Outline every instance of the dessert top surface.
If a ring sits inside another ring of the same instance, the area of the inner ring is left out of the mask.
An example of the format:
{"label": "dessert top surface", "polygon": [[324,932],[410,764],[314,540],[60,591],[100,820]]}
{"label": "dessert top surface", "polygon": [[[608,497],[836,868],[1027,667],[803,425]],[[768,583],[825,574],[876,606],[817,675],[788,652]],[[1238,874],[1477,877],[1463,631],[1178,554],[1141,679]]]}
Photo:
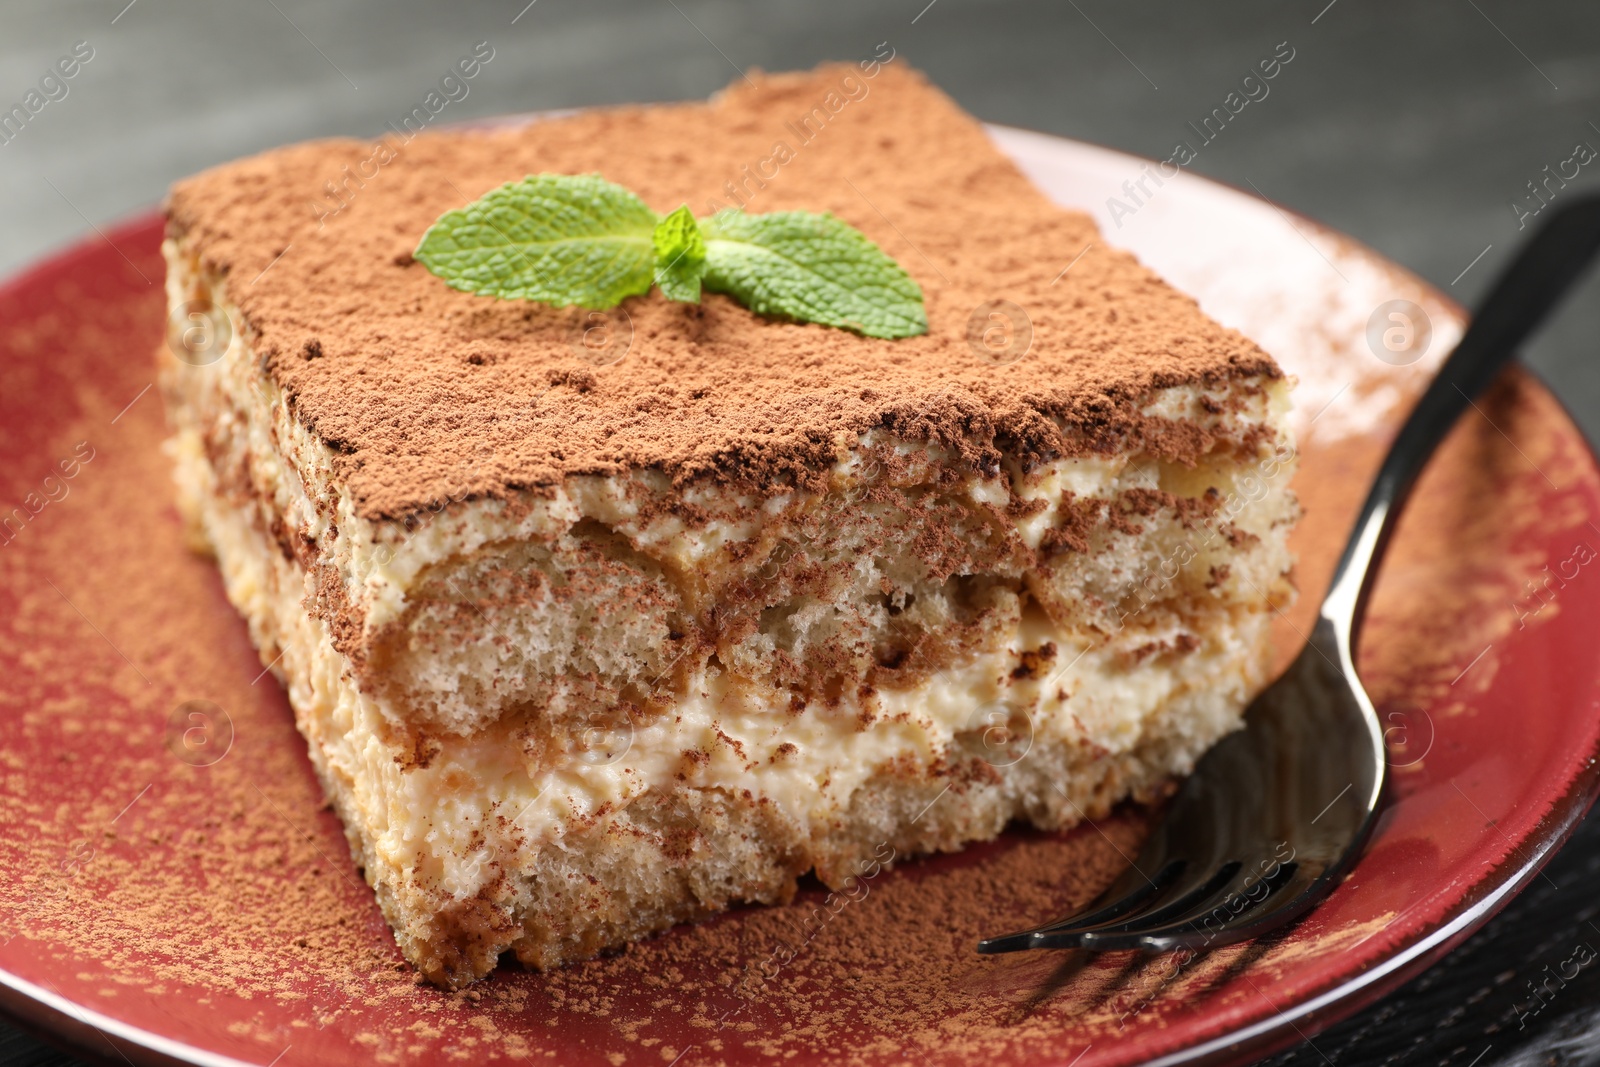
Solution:
{"label": "dessert top surface", "polygon": [[[1140,417],[1135,408],[1151,389],[1280,373],[1258,346],[1218,324],[1129,255],[1105,245],[1089,217],[1053,206],[989,140],[980,126],[901,60],[739,80],[709,103],[598,110],[501,129],[387,134],[384,143],[337,139],[293,146],[216,168],[177,184],[168,203],[170,233],[210,271],[221,273],[256,350],[303,422],[338,454],[336,474],[366,518],[394,519],[442,501],[552,487],[568,476],[656,468],[682,483],[706,479],[766,495],[810,483],[866,430],[954,444],[963,463],[990,470],[1003,452],[1030,459],[1151,444],[1172,455],[1197,445]],[[664,213],[686,202],[699,217],[742,202],[747,211],[827,210],[866,233],[914,277],[925,293],[928,334],[882,341],[827,327],[765,320],[724,296],[706,293],[700,306],[666,300],[657,290],[603,314],[456,292],[410,257],[436,217],[510,181],[536,172],[601,173]],[[1011,325],[979,308],[1000,299],[1022,308],[1032,335],[1023,358],[1010,360]]]}

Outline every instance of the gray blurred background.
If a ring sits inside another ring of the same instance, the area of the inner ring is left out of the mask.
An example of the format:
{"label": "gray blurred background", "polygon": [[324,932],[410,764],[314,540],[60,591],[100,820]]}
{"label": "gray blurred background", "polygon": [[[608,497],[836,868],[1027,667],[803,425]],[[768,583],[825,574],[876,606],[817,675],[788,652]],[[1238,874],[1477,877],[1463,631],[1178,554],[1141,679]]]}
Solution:
{"label": "gray blurred background", "polygon": [[[1353,235],[1470,303],[1514,248],[1520,231],[1513,201],[1537,206],[1527,186],[1570,160],[1579,141],[1600,149],[1600,11],[1593,2],[1485,0],[1231,0],[1227,3],[985,0],[738,4],[727,0],[502,0],[202,3],[197,0],[4,0],[0,10],[0,111],[20,101],[57,59],[85,40],[95,54],[14,140],[0,145],[0,275],[158,201],[171,180],[210,164],[318,134],[374,135],[411,110],[475,41],[489,40],[496,56],[440,121],[543,108],[703,97],[749,67],[782,69],[866,56],[885,39],[979,117],[1165,158],[1190,121],[1210,109],[1278,42],[1288,41],[1297,53],[1264,102],[1249,108],[1198,158],[1193,170],[1247,187]],[[1600,436],[1600,374],[1588,370],[1600,314],[1592,283],[1529,354],[1594,437]],[[1600,184],[1599,158],[1557,195]]]}
{"label": "gray blurred background", "polygon": [[[0,0],[0,112],[11,108],[80,40],[94,55],[0,152],[0,275],[157,203],[172,179],[245,153],[322,134],[374,135],[411,110],[475,41],[488,40],[496,55],[440,121],[546,108],[703,97],[751,66],[774,70],[866,56],[885,39],[979,117],[1165,158],[1175,141],[1281,41],[1295,48],[1294,64],[1199,157],[1193,170],[1248,188],[1359,238],[1469,305],[1519,243],[1519,214],[1539,205],[1528,188],[1570,162],[1579,143],[1600,152],[1600,4],[1543,0],[1232,0],[1228,3],[982,0],[738,4],[725,0],[502,0],[202,3],[198,0]],[[1496,998],[1469,1012],[1451,1007],[1490,996],[1493,973],[1515,964],[1515,946],[1474,965],[1470,944],[1459,967],[1436,969],[1423,992],[1445,1006],[1382,1019],[1370,1013],[1297,1054],[1296,1062],[1474,1062],[1545,1062],[1557,1054],[1513,1032],[1485,1041],[1484,1020],[1504,1008]],[[1600,371],[1595,368],[1600,282],[1592,278],[1528,355],[1594,439],[1600,439]],[[0,1064],[58,1063],[54,1054],[0,1026]],[[1555,199],[1600,187],[1600,157],[1582,167]],[[1592,1062],[1600,1048],[1592,1036],[1558,1049],[1561,1062]],[[1600,834],[1590,832],[1575,848],[1600,856]]]}

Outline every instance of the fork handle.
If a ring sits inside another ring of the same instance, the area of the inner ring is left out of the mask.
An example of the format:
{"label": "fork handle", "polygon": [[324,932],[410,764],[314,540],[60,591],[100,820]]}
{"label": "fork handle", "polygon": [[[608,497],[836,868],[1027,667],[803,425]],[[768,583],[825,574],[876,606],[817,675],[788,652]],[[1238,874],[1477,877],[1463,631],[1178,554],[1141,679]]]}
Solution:
{"label": "fork handle", "polygon": [[1370,564],[1381,556],[1406,499],[1423,467],[1461,415],[1487,387],[1591,263],[1600,247],[1600,195],[1590,194],[1565,203],[1545,221],[1496,280],[1461,339],[1403,425],[1376,476],[1336,570],[1319,614],[1355,639],[1375,571]]}

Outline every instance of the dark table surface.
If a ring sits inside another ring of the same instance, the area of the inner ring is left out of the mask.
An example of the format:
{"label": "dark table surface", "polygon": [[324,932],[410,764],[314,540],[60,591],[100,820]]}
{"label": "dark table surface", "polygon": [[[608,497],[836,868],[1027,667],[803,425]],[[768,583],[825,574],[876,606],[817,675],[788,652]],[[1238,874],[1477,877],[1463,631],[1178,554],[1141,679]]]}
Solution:
{"label": "dark table surface", "polygon": [[[0,275],[158,201],[171,180],[223,160],[289,141],[330,134],[373,135],[407,112],[475,41],[489,40],[496,56],[453,111],[456,118],[577,105],[703,97],[749,67],[778,70],[864,56],[886,39],[977,116],[1164,158],[1191,119],[1228,93],[1253,63],[1286,40],[1297,51],[1292,70],[1195,162],[1194,170],[1262,193],[1359,238],[1469,305],[1516,247],[1532,181],[1571,156],[1580,141],[1600,150],[1600,4],[1544,0],[1255,0],[1231,3],[983,0],[737,4],[726,0],[502,0],[204,3],[199,0],[7,0],[0,9],[0,104],[17,102],[56,59],[86,41],[94,56],[21,135],[0,148]],[[1585,969],[1532,1015],[1530,986],[1585,942],[1600,949],[1600,821],[1591,820],[1530,888],[1487,928],[1385,1002],[1269,1062],[1276,1064],[1600,1064],[1600,968]],[[1593,440],[1600,439],[1600,369],[1595,368],[1600,282],[1591,278],[1527,354]],[[0,1024],[0,1066],[77,1063]],[[1600,187],[1598,160],[1560,194]]]}

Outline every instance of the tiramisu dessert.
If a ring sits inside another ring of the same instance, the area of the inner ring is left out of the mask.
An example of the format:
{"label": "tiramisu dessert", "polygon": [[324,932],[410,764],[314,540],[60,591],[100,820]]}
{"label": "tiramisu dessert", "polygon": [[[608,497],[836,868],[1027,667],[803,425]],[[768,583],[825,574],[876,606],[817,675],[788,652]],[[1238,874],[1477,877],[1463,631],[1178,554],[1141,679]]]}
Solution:
{"label": "tiramisu dessert", "polygon": [[265,663],[285,685],[316,770],[405,956],[436,984],[456,988],[488,973],[505,951],[539,969],[586,957],[738,902],[783,902],[807,871],[837,889],[897,858],[994,837],[1013,819],[1055,829],[1158,792],[1228,730],[1266,680],[1268,620],[1291,596],[1288,383],[1269,356],[1099,236],[1087,216],[1053,206],[950,100],[883,50],[874,60],[796,75],[750,75],[705,104],[626,108],[485,128],[301,144],[221,167],[177,185],[169,199],[168,291],[178,325],[202,316],[225,328],[203,359],[181,338],[162,355],[182,511],[214,556]]}

